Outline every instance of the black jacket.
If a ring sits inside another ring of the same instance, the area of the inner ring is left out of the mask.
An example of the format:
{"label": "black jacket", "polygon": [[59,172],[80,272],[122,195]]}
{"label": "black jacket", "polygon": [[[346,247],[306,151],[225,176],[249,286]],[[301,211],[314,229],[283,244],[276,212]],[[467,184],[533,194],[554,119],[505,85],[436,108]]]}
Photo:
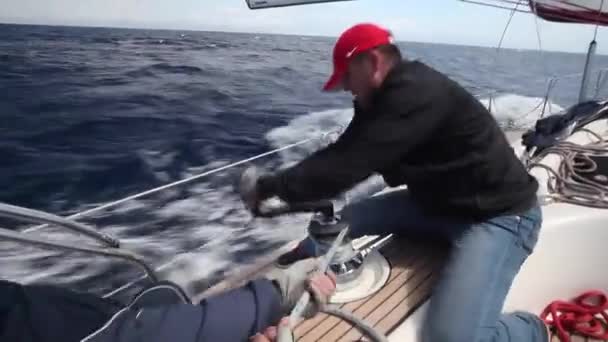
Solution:
{"label": "black jacket", "polygon": [[520,212],[529,208],[536,200],[537,183],[520,162],[494,118],[482,104],[462,87],[441,73],[418,61],[404,61],[392,69],[380,88],[373,94],[370,109],[364,110],[355,105],[355,114],[349,126],[336,142],[310,156],[298,164],[273,176],[262,178],[258,185],[263,198],[276,195],[289,202],[309,201],[334,197],[375,173],[381,174],[388,185],[395,186],[406,184],[413,198],[430,213],[460,219],[477,221],[500,215]]}

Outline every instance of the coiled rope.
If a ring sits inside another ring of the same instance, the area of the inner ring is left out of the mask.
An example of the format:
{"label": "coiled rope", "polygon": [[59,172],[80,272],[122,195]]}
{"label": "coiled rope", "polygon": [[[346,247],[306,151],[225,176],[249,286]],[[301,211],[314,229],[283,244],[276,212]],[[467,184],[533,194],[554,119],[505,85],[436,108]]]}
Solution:
{"label": "coiled rope", "polygon": [[570,342],[570,334],[579,335],[599,340],[604,340],[608,339],[608,329],[606,325],[608,321],[608,297],[605,292],[597,290],[592,290],[583,293],[571,301],[557,300],[549,304],[543,311],[540,316],[545,323],[556,330],[561,342]]}
{"label": "coiled rope", "polygon": [[[578,144],[567,141],[562,141],[553,146],[546,149],[533,158],[528,166],[529,169],[536,167],[544,168],[550,175],[547,182],[547,187],[550,193],[546,196],[553,200],[567,203],[587,206],[597,208],[608,209],[608,175],[598,175],[594,178],[586,176],[598,170],[598,164],[592,157],[608,157],[608,141],[596,133],[584,128],[580,128],[576,131],[585,131],[593,136],[598,140],[585,145]],[[562,159],[557,171],[538,161],[550,154],[556,154]]]}

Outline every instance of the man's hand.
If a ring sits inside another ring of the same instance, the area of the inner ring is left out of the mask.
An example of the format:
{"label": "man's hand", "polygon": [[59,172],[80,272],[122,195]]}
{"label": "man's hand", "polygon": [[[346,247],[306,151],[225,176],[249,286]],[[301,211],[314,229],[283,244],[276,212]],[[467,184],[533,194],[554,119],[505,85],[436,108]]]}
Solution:
{"label": "man's hand", "polygon": [[[305,287],[306,288],[313,293],[313,297],[315,301],[320,300],[326,301],[334,292],[336,288],[336,279],[333,273],[326,274],[316,273],[309,278]],[[289,327],[289,321],[288,317],[284,317],[277,327],[273,326],[268,328],[262,332],[255,335],[250,338],[250,342],[276,342],[279,328],[285,328]],[[296,300],[299,299],[299,295]]]}
{"label": "man's hand", "polygon": [[275,269],[266,275],[267,278],[274,281],[282,296],[282,305],[283,313],[287,315],[291,312],[304,292],[307,291],[311,294],[311,300],[304,313],[304,318],[310,318],[317,314],[320,309],[325,305],[335,290],[336,286],[336,278],[334,274],[330,272],[324,274],[318,271],[319,262],[319,258],[309,258],[297,262],[285,269]]}
{"label": "man's hand", "polygon": [[241,175],[239,187],[239,191],[241,198],[245,205],[247,209],[253,213],[255,213],[259,210],[259,206],[262,199],[260,197],[257,184],[259,179],[262,175],[263,171],[254,166],[253,166],[246,169]]}
{"label": "man's hand", "polygon": [[258,333],[250,338],[251,342],[277,342],[278,329],[281,327],[289,327],[289,321],[287,317],[282,319],[277,327],[273,326],[268,328],[261,333]]}

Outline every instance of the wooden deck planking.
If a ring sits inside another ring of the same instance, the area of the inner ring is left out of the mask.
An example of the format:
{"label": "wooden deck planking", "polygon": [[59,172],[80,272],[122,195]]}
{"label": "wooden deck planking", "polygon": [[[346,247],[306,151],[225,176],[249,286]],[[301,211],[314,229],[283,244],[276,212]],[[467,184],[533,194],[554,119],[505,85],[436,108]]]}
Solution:
{"label": "wooden deck planking", "polygon": [[[429,298],[431,290],[437,278],[437,274],[436,269],[430,271],[426,277],[400,302],[396,304],[389,310],[390,306],[382,307],[375,311],[381,315],[379,320],[375,324],[375,329],[380,332],[386,335],[394,329],[415,311],[425,300]],[[359,340],[362,336],[358,329],[351,328],[347,334],[338,341],[348,341]],[[367,319],[371,319],[375,320],[371,314]]]}
{"label": "wooden deck planking", "polygon": [[[319,328],[316,326],[329,317],[324,314],[320,314],[312,319],[304,321],[297,326],[294,332],[295,332],[296,336],[302,336],[314,328]],[[393,248],[387,252],[387,256],[391,257],[398,258],[399,262],[403,264],[408,263],[407,258],[411,258],[415,253],[411,255],[407,255],[399,254],[397,248]],[[351,302],[353,303],[342,304],[338,306],[341,308],[345,308],[348,310],[352,310],[358,307],[364,303],[368,299],[362,299],[362,300]],[[387,283],[389,283],[405,269],[403,268],[399,268],[393,270],[389,276]],[[331,321],[332,319],[338,320],[334,318],[330,318]]]}
{"label": "wooden deck planking", "polygon": [[[392,282],[384,287],[374,295],[368,298],[369,299],[358,308],[351,311],[354,315],[365,320],[369,324],[374,325],[375,322],[370,322],[368,316],[374,312],[378,308],[382,306],[391,306],[394,299],[403,296],[407,295],[406,283],[411,282],[418,283],[421,277],[421,272],[417,272],[423,265],[415,264],[404,272]],[[321,339],[324,341],[336,341],[351,328],[350,324],[341,320],[335,319],[339,322],[332,329],[323,335]]]}
{"label": "wooden deck planking", "polygon": [[[296,337],[300,338],[300,341],[317,341],[323,335],[342,321],[338,318],[321,314],[311,320],[304,321],[296,328],[295,333]],[[421,258],[422,254],[422,249],[414,246],[409,246],[410,253],[399,253],[399,247],[393,248],[386,253],[387,257],[393,259],[397,264],[392,270],[385,288],[396,281],[398,281],[399,277],[403,277],[408,268],[416,262],[417,258]],[[356,310],[367,302],[371,297],[338,306],[341,308],[352,312]],[[382,288],[379,292],[383,292]]]}
{"label": "wooden deck planking", "polygon": [[[381,333],[386,334],[413,311],[429,296],[432,282],[436,273],[437,262],[431,262],[415,270],[415,275],[385,301],[376,307],[373,307],[371,312],[364,317],[365,321]],[[351,341],[358,340],[361,336],[359,330],[348,325],[348,332],[336,340],[340,341]],[[327,340],[333,340],[331,337]]]}
{"label": "wooden deck planking", "polygon": [[[445,248],[426,243],[415,242],[400,239],[392,242],[382,250],[391,265],[391,273],[387,284],[379,291],[367,298],[339,306],[347,311],[351,312],[386,335],[405,319],[430,296],[431,289],[435,281],[438,269],[443,263]],[[316,341],[353,341],[361,338],[359,331],[347,323],[338,318],[322,314],[310,320],[302,322],[295,330],[296,339],[303,342]]]}

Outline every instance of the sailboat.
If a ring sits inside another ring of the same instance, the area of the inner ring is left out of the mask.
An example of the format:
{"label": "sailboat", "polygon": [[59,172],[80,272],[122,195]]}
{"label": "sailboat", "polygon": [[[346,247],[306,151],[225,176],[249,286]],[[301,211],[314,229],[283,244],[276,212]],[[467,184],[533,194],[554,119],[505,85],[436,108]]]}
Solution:
{"label": "sailboat", "polygon": [[[604,271],[608,252],[604,244],[608,237],[608,102],[588,99],[591,66],[597,43],[593,40],[590,45],[582,79],[579,101],[563,112],[539,119],[534,128],[512,143],[513,148],[540,185],[538,196],[541,201],[544,220],[537,246],[516,277],[505,301],[504,311],[523,310],[540,314],[553,300],[567,300],[589,289],[608,290],[608,274]],[[293,329],[297,341],[353,341],[368,337],[360,324],[392,341],[409,342],[419,341],[422,318],[426,312],[433,287],[449,249],[448,245],[435,241],[410,240],[393,236],[367,236],[351,240],[338,233],[344,229],[331,201],[287,206],[272,213],[277,215],[289,212],[308,212],[312,214],[308,230],[322,254],[337,251],[329,266],[338,276],[337,291],[330,301],[335,307],[356,317],[355,322],[329,312],[301,322]],[[76,246],[41,239],[29,234],[0,229],[0,239],[123,259],[143,269],[149,282],[154,283],[160,281],[161,276],[138,255],[122,248],[118,240],[76,221],[79,217],[201,178],[211,172],[200,175],[148,191],[65,218],[31,209],[1,204],[0,215],[45,225],[56,225],[94,239],[100,247],[90,245]],[[546,20],[567,23],[608,25],[608,2],[597,0],[529,0],[525,9],[517,0],[460,0],[464,2],[530,13]],[[292,242],[242,268],[210,287],[189,295],[194,302],[235,287],[270,270],[279,256],[292,249],[297,242]],[[346,0],[245,0],[250,9],[255,10],[274,7],[302,5]],[[258,157],[254,157],[225,166],[221,170],[249,163]],[[572,336],[572,341],[585,341],[584,337]],[[377,194],[396,190],[383,188]],[[114,291],[111,295],[122,291],[124,287]]]}

